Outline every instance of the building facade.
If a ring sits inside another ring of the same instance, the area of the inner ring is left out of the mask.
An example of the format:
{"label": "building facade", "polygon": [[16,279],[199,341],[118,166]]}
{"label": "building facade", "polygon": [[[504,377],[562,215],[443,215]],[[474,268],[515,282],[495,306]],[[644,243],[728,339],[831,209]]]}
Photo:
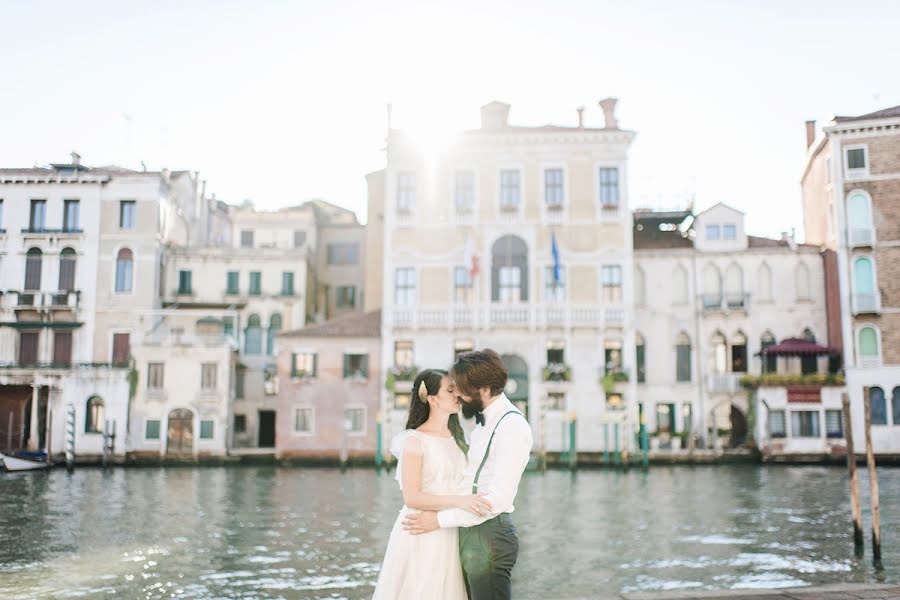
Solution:
{"label": "building facade", "polygon": [[840,295],[840,326],[843,362],[852,412],[853,430],[858,452],[862,452],[864,413],[864,389],[869,388],[872,411],[872,439],[875,452],[884,455],[900,455],[900,106],[854,117],[835,117],[816,139],[815,122],[807,122],[807,161],[801,178],[807,240],[827,247],[835,252],[835,267]]}
{"label": "building facade", "polygon": [[[380,236],[382,259],[375,279],[383,281],[380,306],[383,310],[381,364],[386,376],[382,410],[389,434],[397,434],[405,425],[412,377],[418,368],[449,368],[458,352],[489,347],[500,352],[511,374],[506,394],[525,412],[535,431],[536,448],[553,452],[568,448],[569,419],[577,418],[576,435],[580,451],[602,451],[604,423],[618,423],[632,431],[637,422],[633,369],[634,341],[632,232],[627,183],[628,150],[635,133],[619,128],[615,115],[615,99],[601,101],[606,121],[604,127],[585,127],[580,114],[578,126],[525,127],[509,124],[509,105],[495,102],[481,108],[481,128],[461,134],[440,149],[428,149],[403,131],[389,130],[386,169],[368,176],[370,222],[381,217],[369,233]],[[624,448],[633,446],[633,436],[622,434]]]}

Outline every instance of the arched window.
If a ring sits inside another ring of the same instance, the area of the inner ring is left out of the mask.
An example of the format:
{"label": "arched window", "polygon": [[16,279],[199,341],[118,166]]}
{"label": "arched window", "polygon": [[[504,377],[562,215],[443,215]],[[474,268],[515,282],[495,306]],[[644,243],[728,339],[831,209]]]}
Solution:
{"label": "arched window", "polygon": [[644,383],[646,380],[646,373],[645,362],[646,358],[645,347],[645,342],[644,338],[640,333],[636,333],[635,337],[636,357],[637,383]]}
{"label": "arched window", "polygon": [[[762,361],[762,368],[764,373],[775,373],[777,370],[777,356],[764,355]],[[760,343],[761,350],[770,346],[775,345],[776,341],[774,336],[771,332],[767,331],[761,336]]]}
{"label": "arched window", "polygon": [[116,259],[115,284],[115,292],[131,292],[133,283],[133,254],[131,250],[127,248],[123,248],[118,251]]}
{"label": "arched window", "polygon": [[742,308],[744,304],[743,277],[742,269],[736,263],[732,263],[726,270],[725,281],[725,287],[726,301],[729,308]]}
{"label": "arched window", "polygon": [[765,262],[759,267],[758,274],[758,293],[759,301],[764,302],[770,302],[773,300],[772,291],[772,274],[771,269]]}
{"label": "arched window", "polygon": [[688,275],[686,269],[680,265],[677,265],[673,274],[673,300],[675,304],[686,304],[688,301]]}
{"label": "arched window", "polygon": [[262,335],[261,320],[258,314],[252,314],[248,317],[247,326],[245,329],[245,354],[250,355],[258,355],[262,353]]}
{"label": "arched window", "polygon": [[709,264],[703,269],[703,304],[705,308],[717,308],[721,307],[722,301],[722,284],[720,271],[715,265]]}
{"label": "arched window", "polygon": [[646,303],[646,280],[645,273],[641,267],[635,267],[635,301],[636,305],[641,306]]}
{"label": "arched window", "polygon": [[40,249],[36,248],[30,248],[26,254],[26,262],[24,290],[29,291],[36,291],[40,290],[41,282],[42,260],[42,253]]}
{"label": "arched window", "polygon": [[268,331],[266,355],[272,355],[274,351],[274,344],[277,333],[281,330],[282,324],[282,318],[280,313],[275,313],[271,315]]}
{"label": "arched window", "polygon": [[892,421],[894,425],[900,425],[900,386],[898,386],[893,388],[892,393]]}
{"label": "arched window", "polygon": [[875,294],[874,273],[871,259],[864,256],[856,259],[853,264],[853,306],[857,312],[864,312],[873,311],[876,307]]}
{"label": "arched window", "polygon": [[730,357],[731,372],[740,373],[747,372],[747,340],[746,335],[739,331],[732,337]]}
{"label": "arched window", "polygon": [[76,253],[71,247],[66,247],[61,251],[60,256],[59,282],[58,291],[71,291],[75,289],[75,277]]}
{"label": "arched window", "polygon": [[796,299],[800,300],[807,300],[811,298],[810,272],[808,266],[804,263],[800,263],[796,266],[795,273]]}
{"label": "arched window", "polygon": [[713,362],[714,372],[719,373],[723,373],[727,372],[728,358],[727,341],[723,333],[716,331],[711,338],[711,346],[713,353]]}
{"label": "arched window", "polygon": [[871,411],[871,425],[887,425],[887,409],[885,395],[881,387],[875,386],[870,388],[869,392]]}
{"label": "arched window", "polygon": [[874,327],[866,325],[860,328],[858,332],[858,351],[861,364],[866,365],[878,364],[880,357],[878,345],[877,333]]}
{"label": "arched window", "polygon": [[104,401],[98,396],[91,396],[87,401],[86,405],[85,428],[85,433],[102,433],[104,418]]}
{"label": "arched window", "polygon": [[[815,355],[805,355],[801,357],[801,374],[809,374],[816,373],[818,370],[817,363],[819,358]],[[816,338],[813,332],[809,328],[805,328],[802,334],[803,339],[809,342],[816,343]]]}
{"label": "arched window", "polygon": [[691,382],[691,343],[690,338],[685,332],[681,332],[676,341],[676,380],[679,382]]}
{"label": "arched window", "polygon": [[528,271],[527,246],[523,240],[517,236],[511,235],[506,235],[497,240],[492,247],[492,301],[499,302],[526,302],[528,298]]}
{"label": "arched window", "polygon": [[847,205],[850,245],[868,245],[872,243],[872,230],[873,232],[872,221],[871,207],[868,196],[860,192],[852,192],[848,198]]}

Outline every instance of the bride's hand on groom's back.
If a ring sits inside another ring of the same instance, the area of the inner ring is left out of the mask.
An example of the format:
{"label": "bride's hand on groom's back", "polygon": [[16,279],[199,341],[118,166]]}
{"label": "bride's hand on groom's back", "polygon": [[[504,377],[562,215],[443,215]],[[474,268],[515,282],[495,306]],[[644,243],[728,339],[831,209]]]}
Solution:
{"label": "bride's hand on groom's back", "polygon": [[491,503],[485,499],[485,493],[459,496],[458,503],[456,504],[457,508],[467,511],[480,517],[490,513],[492,509]]}

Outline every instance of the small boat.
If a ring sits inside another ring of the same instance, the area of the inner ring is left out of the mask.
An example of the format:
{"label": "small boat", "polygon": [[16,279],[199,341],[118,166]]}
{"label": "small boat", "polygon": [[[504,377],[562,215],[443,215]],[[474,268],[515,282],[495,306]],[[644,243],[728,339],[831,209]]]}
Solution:
{"label": "small boat", "polygon": [[25,451],[12,454],[13,455],[0,453],[0,462],[7,471],[19,471],[45,469],[50,466],[47,460],[47,454],[44,452],[23,452]]}

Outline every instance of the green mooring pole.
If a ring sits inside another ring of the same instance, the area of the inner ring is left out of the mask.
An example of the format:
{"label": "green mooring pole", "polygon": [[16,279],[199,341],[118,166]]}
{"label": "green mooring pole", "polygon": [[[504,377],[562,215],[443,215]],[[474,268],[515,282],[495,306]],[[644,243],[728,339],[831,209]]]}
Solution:
{"label": "green mooring pole", "polygon": [[617,421],[614,425],[614,462],[616,466],[621,466],[621,458],[619,444],[619,424]]}
{"label": "green mooring pole", "polygon": [[642,451],[642,462],[644,470],[647,470],[649,466],[648,443],[648,435],[644,417],[642,414],[640,426],[640,443]]}
{"label": "green mooring pole", "polygon": [[575,470],[577,466],[576,439],[576,418],[574,414],[572,414],[569,425],[569,434],[570,446],[569,455],[570,469]]}
{"label": "green mooring pole", "polygon": [[604,423],[604,442],[603,463],[605,467],[609,465],[609,422]]}
{"label": "green mooring pole", "polygon": [[376,416],[376,428],[377,432],[376,445],[376,451],[374,459],[376,469],[379,470],[382,466],[382,421],[380,413]]}

